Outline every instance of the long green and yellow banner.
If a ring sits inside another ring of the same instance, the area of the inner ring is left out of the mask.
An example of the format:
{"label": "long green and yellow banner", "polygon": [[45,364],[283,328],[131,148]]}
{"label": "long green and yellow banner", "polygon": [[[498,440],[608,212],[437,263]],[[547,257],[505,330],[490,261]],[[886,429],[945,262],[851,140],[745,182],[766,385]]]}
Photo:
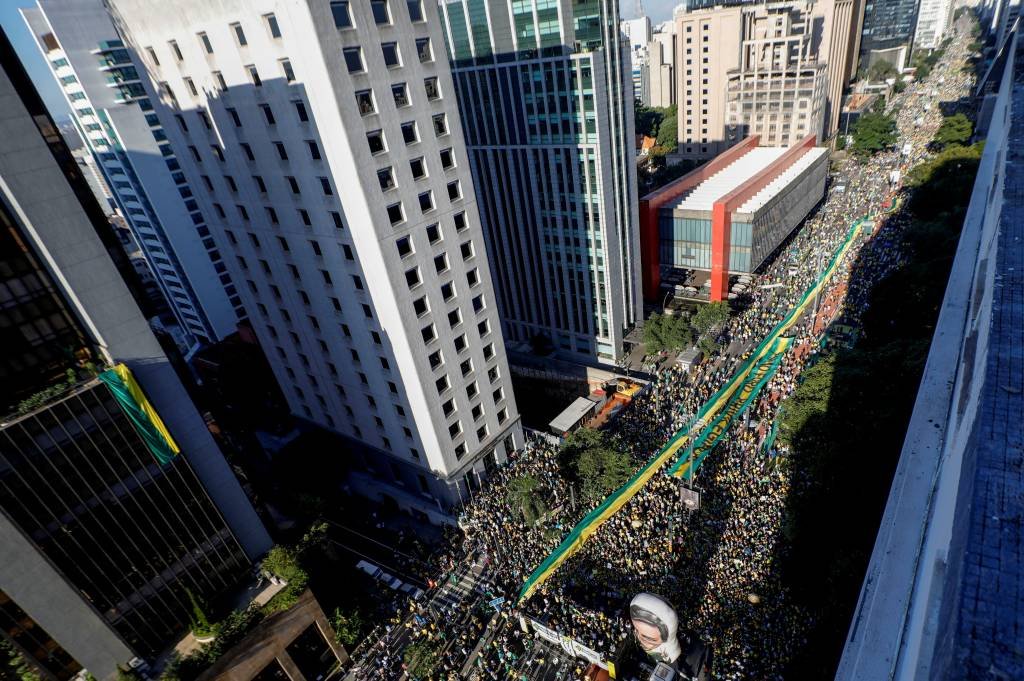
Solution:
{"label": "long green and yellow banner", "polygon": [[100,374],[98,378],[106,384],[122,409],[129,419],[149,450],[161,465],[169,463],[180,450],[159,415],[146,397],[131,371],[125,364],[119,364]]}
{"label": "long green and yellow banner", "polygon": [[[580,550],[588,538],[633,497],[661,467],[684,447],[692,436],[693,426],[700,423],[709,424],[700,436],[702,445],[707,442],[717,428],[717,435],[701,456],[701,461],[727,430],[729,424],[757,394],[777,367],[791,339],[786,339],[783,349],[775,354],[776,344],[787,330],[795,324],[814,298],[823,288],[847,253],[852,249],[861,227],[874,220],[877,214],[871,214],[853,221],[844,239],[822,272],[804,293],[798,302],[754,350],[736,372],[656,454],[622,486],[611,494],[596,508],[585,516],[569,533],[558,547],[550,553],[525,581],[518,598],[519,604],[527,599],[570,557]],[[739,405],[727,421],[715,418],[730,405]],[[688,471],[685,462],[688,456],[675,464],[673,474],[679,476]],[[890,212],[897,206],[897,200],[893,199],[879,212]],[[754,382],[747,379],[760,367],[765,370]],[[699,465],[699,461],[691,459],[694,472]],[[750,390],[740,390],[746,386]]]}

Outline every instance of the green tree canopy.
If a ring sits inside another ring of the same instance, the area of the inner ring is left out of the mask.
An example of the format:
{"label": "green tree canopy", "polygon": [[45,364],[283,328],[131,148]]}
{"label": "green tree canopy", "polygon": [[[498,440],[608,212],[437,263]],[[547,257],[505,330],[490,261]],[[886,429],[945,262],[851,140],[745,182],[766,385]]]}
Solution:
{"label": "green tree canopy", "polygon": [[943,148],[953,145],[965,145],[971,138],[973,131],[973,125],[966,115],[962,113],[958,113],[944,118],[934,138],[934,143]]}
{"label": "green tree canopy", "polygon": [[532,526],[546,511],[547,507],[540,493],[540,483],[534,476],[524,475],[509,481],[506,499],[510,506],[520,509],[526,522]]}
{"label": "green tree canopy", "polygon": [[665,148],[671,151],[675,151],[678,146],[678,138],[677,115],[674,110],[662,119],[658,127],[658,131],[656,139],[657,145]]}
{"label": "green tree canopy", "polygon": [[894,146],[898,139],[895,120],[891,117],[879,112],[870,112],[862,115],[856,122],[851,130],[853,141],[850,147],[851,151],[861,157],[867,157]]}
{"label": "green tree canopy", "polygon": [[868,69],[867,74],[870,81],[875,82],[879,82],[884,81],[890,78],[894,78],[898,75],[898,71],[892,63],[886,60],[882,59],[873,63]]}
{"label": "green tree canopy", "polygon": [[632,464],[627,453],[617,449],[603,432],[588,428],[581,428],[571,435],[564,445],[559,458],[564,471],[580,483],[582,497],[588,502],[593,503],[598,501],[625,482],[632,473]]}
{"label": "green tree canopy", "polygon": [[409,675],[415,679],[426,679],[434,674],[439,664],[439,646],[428,641],[417,641],[406,647],[403,656]]}
{"label": "green tree canopy", "polygon": [[686,318],[679,315],[664,315],[655,312],[643,325],[643,339],[647,353],[654,353],[666,350],[679,350],[689,346],[692,342],[692,332]]}
{"label": "green tree canopy", "polygon": [[359,610],[353,609],[347,612],[343,612],[340,608],[336,608],[331,619],[331,624],[335,632],[336,640],[340,643],[347,646],[351,646],[358,642],[362,636],[363,630],[366,624]]}
{"label": "green tree canopy", "polygon": [[729,304],[723,300],[706,304],[700,307],[691,320],[691,324],[698,335],[702,336],[711,331],[721,328],[727,321],[729,317]]}
{"label": "green tree canopy", "polygon": [[635,130],[636,134],[651,137],[657,137],[659,126],[666,114],[666,110],[662,109],[637,105],[634,110],[635,124]]}

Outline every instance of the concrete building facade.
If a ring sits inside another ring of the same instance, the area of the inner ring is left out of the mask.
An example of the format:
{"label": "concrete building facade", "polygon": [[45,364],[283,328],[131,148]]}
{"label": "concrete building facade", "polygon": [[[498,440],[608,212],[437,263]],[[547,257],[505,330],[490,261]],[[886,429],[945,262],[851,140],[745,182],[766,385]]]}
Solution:
{"label": "concrete building facade", "polygon": [[944,36],[952,21],[953,16],[954,4],[952,0],[920,0],[913,44],[915,48],[929,50],[939,48]]}
{"label": "concrete building facade", "polygon": [[679,108],[679,157],[691,159],[710,159],[749,135],[758,135],[764,145],[790,146],[810,134],[824,140],[834,132],[837,123],[842,92],[849,81],[854,0],[823,0],[704,6],[691,10],[679,8],[674,17],[676,25],[676,98]]}
{"label": "concrete building facade", "polygon": [[628,51],[619,29],[617,1],[609,0],[542,2],[534,0],[510,6],[497,0],[450,0],[441,4],[442,19],[491,260],[506,339],[519,345],[547,341],[560,355],[576,362],[611,364],[622,358],[625,332],[642,316],[639,281],[634,124]]}
{"label": "concrete building facade", "polygon": [[1024,236],[1024,77],[1016,32],[1010,32],[1010,53],[1001,74],[994,74],[997,92],[991,121],[914,407],[836,677],[837,681],[884,678],[900,681],[951,681],[977,678],[1024,679],[1021,585],[1024,581],[1024,538],[1018,526],[1024,510],[1024,483],[1021,476],[1021,445],[1024,440],[1024,396],[1019,389],[1022,374],[1020,349],[1024,344],[1024,250],[1020,249]]}
{"label": "concrete building facade", "polygon": [[875,0],[865,4],[861,36],[860,69],[868,68],[874,60],[883,58],[892,63],[899,69],[903,68],[911,44],[913,40],[916,25],[919,0]]}
{"label": "concrete building facade", "polygon": [[184,180],[175,155],[144,91],[141,65],[124,46],[106,12],[102,0],[37,0],[37,7],[21,10],[50,70],[67,101],[74,122],[115,198],[115,205],[131,229],[181,331],[186,355],[202,343],[216,341],[234,332],[238,319],[245,316],[241,301],[188,183]]}
{"label": "concrete building facade", "polygon": [[644,67],[643,77],[646,84],[644,88],[648,99],[642,101],[646,106],[667,108],[676,104],[675,72],[676,36],[673,22],[666,22],[653,35],[647,46],[647,61]]}
{"label": "concrete building facade", "polygon": [[[136,656],[151,657],[187,626],[192,612],[190,597],[212,598],[248,574],[252,563],[270,548],[270,539],[138,307],[139,287],[127,258],[5,36],[0,32],[0,286],[4,353],[0,368],[5,393],[0,428],[0,633],[46,679],[66,680],[83,669],[105,681]],[[178,452],[164,461],[157,459],[140,423],[152,424],[152,416],[140,417],[97,371],[122,363],[137,381],[138,389],[177,444]]]}
{"label": "concrete building facade", "polygon": [[154,106],[225,256],[255,331],[295,415],[340,434],[352,445],[359,489],[378,496],[385,492],[404,507],[445,515],[508,452],[522,444],[521,428],[512,391],[489,262],[436,6],[430,2],[378,0],[368,3],[275,0],[206,2],[198,0],[158,6],[139,0],[111,2],[115,20],[155,83]]}

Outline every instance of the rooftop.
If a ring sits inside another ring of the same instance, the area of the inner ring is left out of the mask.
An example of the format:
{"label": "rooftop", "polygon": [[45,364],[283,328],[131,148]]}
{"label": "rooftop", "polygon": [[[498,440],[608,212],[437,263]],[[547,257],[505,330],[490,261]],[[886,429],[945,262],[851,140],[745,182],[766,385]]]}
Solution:
{"label": "rooftop", "polygon": [[685,195],[671,207],[675,210],[711,211],[714,203],[751,179],[759,172],[787,151],[785,147],[755,147],[718,172],[713,175]]}
{"label": "rooftop", "polygon": [[593,410],[598,405],[595,401],[585,397],[578,397],[572,403],[548,424],[551,429],[563,432],[569,431],[578,422]]}
{"label": "rooftop", "polygon": [[822,157],[828,155],[828,149],[823,147],[815,147],[810,149],[761,190],[739,207],[736,212],[745,213],[753,213],[760,209],[770,200],[781,192],[796,178],[805,170]]}

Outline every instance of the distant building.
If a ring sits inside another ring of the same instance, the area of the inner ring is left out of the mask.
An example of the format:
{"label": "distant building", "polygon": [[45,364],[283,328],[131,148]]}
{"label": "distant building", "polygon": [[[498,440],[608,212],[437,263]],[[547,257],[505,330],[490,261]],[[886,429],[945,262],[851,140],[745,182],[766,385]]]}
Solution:
{"label": "distant building", "polygon": [[865,3],[860,48],[860,67],[863,71],[876,61],[884,59],[900,69],[905,68],[916,25],[919,0],[873,0]]}
{"label": "distant building", "polygon": [[168,140],[142,84],[144,69],[125,47],[105,9],[103,0],[37,0],[37,7],[20,10],[52,74],[67,101],[72,118],[113,195],[116,207],[129,225],[183,335],[183,353],[190,354],[199,344],[220,339],[234,332],[238,320],[246,313],[191,187],[180,172],[180,161]]}
{"label": "distant building", "polygon": [[686,11],[678,9],[675,15],[676,56],[675,63],[679,146],[677,154],[682,158],[703,159],[714,157],[747,136],[756,135],[767,146],[790,146],[810,134],[824,140],[833,133],[838,121],[840,95],[849,80],[854,0],[796,0],[766,4],[726,4]]}
{"label": "distant building", "polygon": [[715,302],[728,297],[730,275],[753,273],[802,221],[823,197],[828,165],[828,149],[814,146],[815,138],[811,135],[792,147],[759,147],[757,136],[750,137],[700,168],[641,199],[641,237],[645,277],[644,288],[645,298],[651,302],[660,299],[661,270],[683,269],[709,273],[693,297],[705,297]]}
{"label": "distant building", "polygon": [[920,0],[916,28],[914,38],[914,48],[929,50],[939,47],[953,19],[954,4],[953,0]]}
{"label": "distant building", "polygon": [[646,102],[648,97],[643,76],[644,68],[648,62],[647,47],[652,35],[652,27],[649,17],[642,16],[634,19],[620,21],[621,30],[629,42],[631,74],[633,85],[633,94],[636,101]]}
{"label": "distant building", "polygon": [[190,623],[192,598],[212,599],[250,573],[252,563],[270,548],[269,537],[139,309],[138,283],[123,251],[6,37],[0,35],[0,210],[0,293],[5,301],[0,312],[0,382],[3,386],[0,436],[0,638],[13,646],[47,681],[66,681],[84,669],[101,681],[109,681],[134,658],[151,658]]}
{"label": "distant building", "polygon": [[647,99],[642,102],[646,106],[667,108],[676,104],[676,76],[675,69],[676,47],[676,36],[673,22],[666,22],[658,27],[646,49],[646,63],[644,67],[645,92]]}

